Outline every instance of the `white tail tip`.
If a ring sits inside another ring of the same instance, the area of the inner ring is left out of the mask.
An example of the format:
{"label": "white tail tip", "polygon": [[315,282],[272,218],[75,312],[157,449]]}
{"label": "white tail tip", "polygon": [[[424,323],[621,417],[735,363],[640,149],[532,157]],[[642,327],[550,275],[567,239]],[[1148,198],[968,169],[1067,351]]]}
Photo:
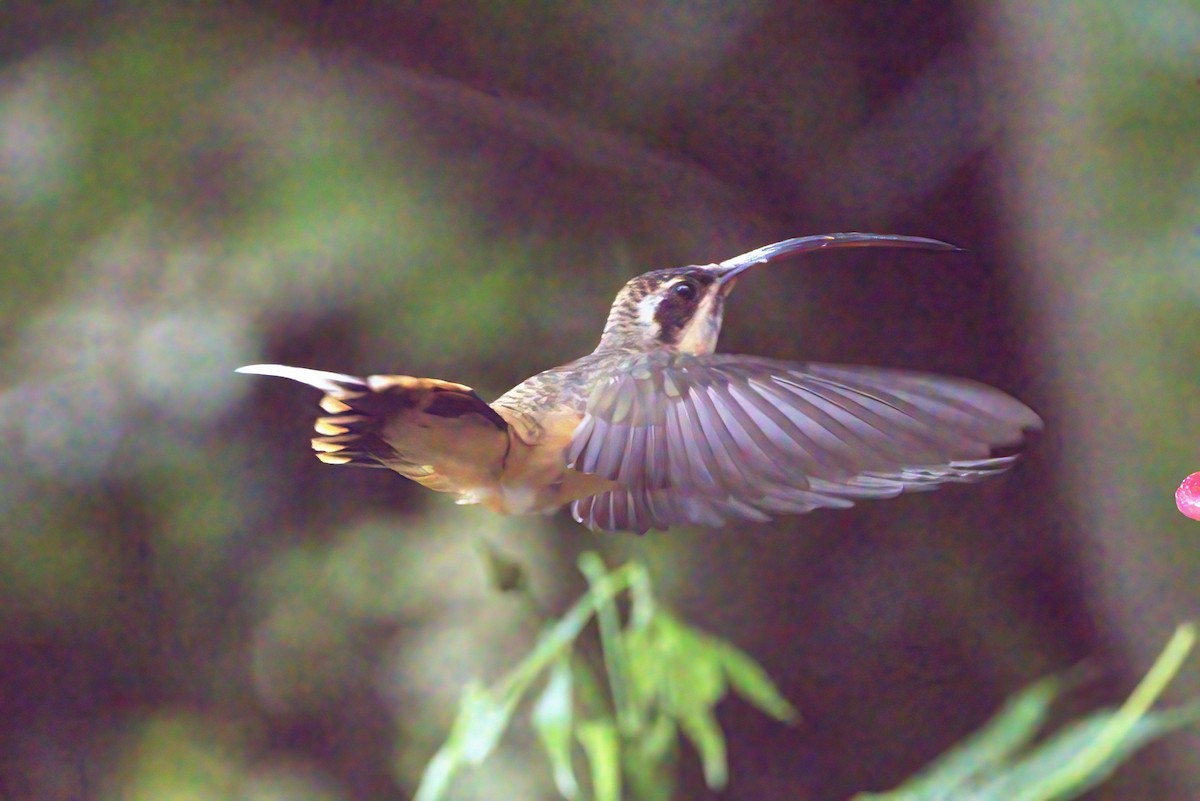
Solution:
{"label": "white tail tip", "polygon": [[326,393],[344,391],[349,386],[366,388],[366,382],[361,378],[343,374],[275,364],[256,364],[236,368],[237,373],[280,377],[293,380],[314,387]]}

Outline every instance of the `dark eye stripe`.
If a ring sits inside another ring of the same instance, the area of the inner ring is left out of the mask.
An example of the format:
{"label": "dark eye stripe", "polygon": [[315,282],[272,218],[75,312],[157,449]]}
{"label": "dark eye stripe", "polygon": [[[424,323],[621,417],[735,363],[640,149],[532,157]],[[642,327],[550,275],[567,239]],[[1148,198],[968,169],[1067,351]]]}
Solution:
{"label": "dark eye stripe", "polygon": [[[679,334],[698,309],[701,293],[694,277],[688,276],[670,285],[662,296],[655,311],[655,319],[660,327],[659,338],[663,344],[673,344],[678,341]],[[690,293],[679,291],[681,287],[690,287]]]}

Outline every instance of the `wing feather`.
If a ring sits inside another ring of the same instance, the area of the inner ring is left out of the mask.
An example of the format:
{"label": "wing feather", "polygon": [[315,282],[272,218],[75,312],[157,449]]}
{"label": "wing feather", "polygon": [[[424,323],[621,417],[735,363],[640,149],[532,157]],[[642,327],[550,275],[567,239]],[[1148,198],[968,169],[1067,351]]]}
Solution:
{"label": "wing feather", "polygon": [[594,529],[643,531],[683,523],[719,525],[730,520],[768,520],[770,515],[852,505],[858,499],[891,497],[907,490],[929,489],[944,483],[974,481],[1002,472],[1013,464],[1016,455],[993,450],[1018,446],[1027,431],[1041,428],[1040,418],[1024,404],[993,388],[970,381],[896,370],[788,362],[728,355],[693,356],[656,353],[595,388],[568,450],[568,462],[580,470],[613,479],[622,487],[573,503],[574,517]]}

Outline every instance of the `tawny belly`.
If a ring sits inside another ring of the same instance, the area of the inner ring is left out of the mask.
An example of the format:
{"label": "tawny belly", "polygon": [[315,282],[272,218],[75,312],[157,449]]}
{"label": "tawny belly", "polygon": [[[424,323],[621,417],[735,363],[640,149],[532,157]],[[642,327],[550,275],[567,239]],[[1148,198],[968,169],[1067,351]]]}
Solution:
{"label": "tawny belly", "polygon": [[551,513],[572,501],[602,492],[614,487],[615,483],[607,479],[569,469],[565,465],[565,446],[538,445],[528,446],[515,437],[499,481],[494,486],[483,488],[479,502],[500,513],[514,515]]}

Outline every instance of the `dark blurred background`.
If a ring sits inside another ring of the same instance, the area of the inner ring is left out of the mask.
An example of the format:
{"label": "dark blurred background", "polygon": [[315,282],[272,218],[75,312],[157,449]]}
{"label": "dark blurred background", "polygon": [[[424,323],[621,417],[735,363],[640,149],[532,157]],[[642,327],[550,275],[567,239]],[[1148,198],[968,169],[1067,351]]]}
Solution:
{"label": "dark blurred background", "polygon": [[[557,613],[583,588],[573,560],[585,548],[649,563],[661,595],[689,622],[732,640],[760,660],[804,716],[789,729],[734,701],[720,710],[730,741],[730,799],[836,799],[893,785],[978,725],[1022,682],[1086,658],[1095,669],[1091,701],[1117,701],[1181,621],[1196,615],[1199,528],[1173,511],[1171,491],[1200,464],[1196,422],[1200,187],[1200,10],[1190,2],[641,2],[55,2],[0,3],[0,428],[0,799],[371,799],[408,797],[470,677],[494,678],[531,644],[539,624],[519,600],[490,591],[475,546],[484,539],[527,564],[538,601]],[[935,236],[967,247],[963,255],[855,251],[770,266],[741,283],[729,309],[722,348],[783,358],[872,363],[956,374],[998,385],[1039,409],[1048,427],[1013,474],[994,482],[741,528],[598,537],[560,516],[504,520],[381,472],[323,467],[306,447],[317,393],[284,382],[233,375],[236,365],[267,360],[354,373],[396,372],[464,381],[491,398],[531,374],[591,351],[621,282],[650,268],[719,260],[779,238],[843,229]],[[1194,736],[1150,748],[1094,798],[1190,800],[1200,795]],[[553,798],[551,779],[532,739],[519,736],[455,788],[456,799]],[[679,797],[705,797],[697,764],[688,756]],[[1175,697],[1200,693],[1194,661]]]}

